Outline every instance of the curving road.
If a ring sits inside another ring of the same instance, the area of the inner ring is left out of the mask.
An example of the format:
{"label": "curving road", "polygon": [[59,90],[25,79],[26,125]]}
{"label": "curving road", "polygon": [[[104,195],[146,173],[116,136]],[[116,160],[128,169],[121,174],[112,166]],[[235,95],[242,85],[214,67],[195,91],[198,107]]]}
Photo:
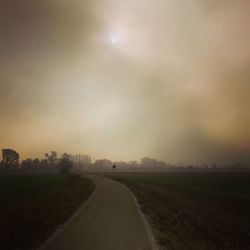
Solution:
{"label": "curving road", "polygon": [[65,229],[50,240],[42,249],[47,250],[96,250],[152,250],[151,245],[141,218],[137,209],[134,201],[128,189],[121,184],[110,179],[97,176],[89,176],[96,183],[96,192],[86,206],[84,206],[73,220],[67,225]]}

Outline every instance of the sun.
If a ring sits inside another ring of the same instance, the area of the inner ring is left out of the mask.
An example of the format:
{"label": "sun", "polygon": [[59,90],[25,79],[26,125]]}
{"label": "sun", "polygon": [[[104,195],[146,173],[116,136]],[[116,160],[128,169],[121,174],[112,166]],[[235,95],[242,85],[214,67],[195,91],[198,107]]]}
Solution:
{"label": "sun", "polygon": [[109,39],[110,43],[114,46],[120,46],[122,43],[122,39],[123,41],[121,33],[118,32],[114,32],[110,34]]}

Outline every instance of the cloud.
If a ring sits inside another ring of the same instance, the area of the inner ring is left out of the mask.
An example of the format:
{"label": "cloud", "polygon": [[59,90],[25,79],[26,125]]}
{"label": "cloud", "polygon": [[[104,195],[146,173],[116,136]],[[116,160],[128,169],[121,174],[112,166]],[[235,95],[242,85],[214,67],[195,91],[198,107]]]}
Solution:
{"label": "cloud", "polygon": [[[122,158],[126,160],[135,159],[147,155],[171,162],[188,162],[237,161],[248,162],[250,133],[249,128],[249,97],[248,90],[250,77],[248,72],[250,53],[249,48],[250,38],[248,28],[250,6],[248,2],[195,0],[183,1],[143,0],[129,1],[99,0],[93,1],[8,1],[0,1],[0,29],[2,37],[0,45],[1,58],[0,97],[0,146],[10,145],[19,149],[23,155],[36,155],[52,146],[61,150],[75,152],[87,151],[95,157],[107,157],[117,160]],[[122,38],[118,47],[109,43],[109,36],[118,31]]]}

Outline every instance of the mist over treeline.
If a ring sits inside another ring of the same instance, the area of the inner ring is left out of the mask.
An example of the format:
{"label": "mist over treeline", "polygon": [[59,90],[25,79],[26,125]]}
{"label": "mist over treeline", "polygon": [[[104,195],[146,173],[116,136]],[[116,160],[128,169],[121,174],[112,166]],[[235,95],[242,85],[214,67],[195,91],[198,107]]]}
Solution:
{"label": "mist over treeline", "polygon": [[84,171],[89,172],[110,172],[108,171],[127,172],[138,172],[142,171],[147,172],[181,171],[213,171],[250,170],[247,166],[241,165],[240,163],[220,164],[213,162],[209,164],[187,164],[183,163],[179,164],[174,164],[148,157],[144,157],[139,161],[113,161],[109,159],[98,159],[91,163],[91,157],[87,155],[77,154],[74,155],[66,153],[59,155],[56,151],[52,151],[49,153],[45,153],[43,159],[35,158],[33,159],[29,158],[19,161],[19,154],[13,150],[8,149],[6,154],[6,148],[3,152],[2,160],[0,163],[1,170],[7,170],[16,169],[23,170],[42,171],[66,173],[73,171],[74,172],[80,172]]}
{"label": "mist over treeline", "polygon": [[96,170],[101,171],[106,170],[110,170],[110,166],[115,166],[117,171],[147,171],[151,172],[157,171],[161,172],[162,171],[175,171],[210,170],[230,170],[234,169],[235,170],[247,169],[249,168],[238,163],[230,164],[220,164],[213,162],[210,164],[195,164],[197,165],[189,164],[171,164],[163,161],[148,157],[143,157],[140,162],[136,161],[113,161],[106,159],[100,159],[95,161],[92,165],[92,170]]}

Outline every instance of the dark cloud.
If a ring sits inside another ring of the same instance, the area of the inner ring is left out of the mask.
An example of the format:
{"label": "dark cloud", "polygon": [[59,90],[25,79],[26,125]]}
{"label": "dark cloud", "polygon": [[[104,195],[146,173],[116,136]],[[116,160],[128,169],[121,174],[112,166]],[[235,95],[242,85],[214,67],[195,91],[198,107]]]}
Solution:
{"label": "dark cloud", "polygon": [[14,0],[12,1],[1,1],[0,8],[1,52],[15,60],[19,55],[29,59],[29,56],[42,56],[44,52],[48,57],[50,53],[55,54],[59,52],[64,52],[64,56],[67,49],[73,50],[71,49],[81,42],[86,42],[89,34],[95,25],[94,15],[92,5],[90,1],[81,3],[78,1],[36,1],[28,0],[20,1]]}
{"label": "dark cloud", "polygon": [[98,29],[97,21],[94,11],[92,1],[38,1],[28,0],[20,1],[16,0],[8,1],[0,1],[0,32],[1,36],[0,43],[0,62],[1,68],[0,85],[1,89],[0,94],[0,109],[2,117],[10,116],[14,116],[18,117],[22,116],[22,111],[28,111],[35,107],[39,109],[51,107],[45,103],[51,103],[55,90],[53,79],[54,76],[62,73],[66,67],[70,67],[72,63],[78,57],[79,51],[84,51],[89,45],[89,38],[92,31]]}

